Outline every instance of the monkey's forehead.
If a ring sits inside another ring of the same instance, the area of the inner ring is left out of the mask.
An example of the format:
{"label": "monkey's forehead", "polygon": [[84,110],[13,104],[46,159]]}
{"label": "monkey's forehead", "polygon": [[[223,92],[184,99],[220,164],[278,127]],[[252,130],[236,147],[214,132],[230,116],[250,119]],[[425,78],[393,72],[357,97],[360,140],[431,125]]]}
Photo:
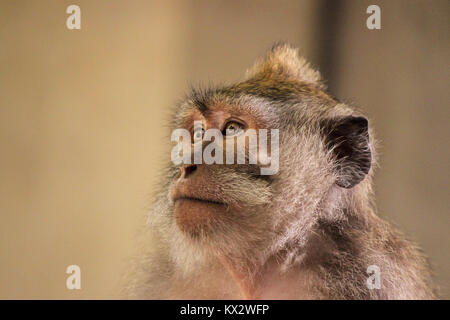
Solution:
{"label": "monkey's forehead", "polygon": [[233,85],[206,89],[198,88],[192,88],[187,100],[190,100],[200,111],[204,111],[211,102],[217,102],[217,100],[235,100],[244,97],[242,96],[266,99],[269,102],[297,102],[307,97],[314,97],[332,103],[337,101],[327,93],[319,88],[306,82],[267,78],[260,78],[252,78],[246,81],[238,83]]}
{"label": "monkey's forehead", "polygon": [[280,112],[286,112],[289,106],[295,105],[316,100],[323,106],[332,106],[336,105],[337,101],[327,93],[320,89],[307,83],[299,81],[290,81],[259,78],[253,78],[243,82],[228,86],[204,88],[192,88],[183,103],[180,104],[175,115],[175,122],[178,123],[194,109],[205,115],[212,109],[220,105],[233,106],[237,112],[243,112],[247,111],[255,115],[259,115],[266,118],[267,121],[271,122],[279,118]]}

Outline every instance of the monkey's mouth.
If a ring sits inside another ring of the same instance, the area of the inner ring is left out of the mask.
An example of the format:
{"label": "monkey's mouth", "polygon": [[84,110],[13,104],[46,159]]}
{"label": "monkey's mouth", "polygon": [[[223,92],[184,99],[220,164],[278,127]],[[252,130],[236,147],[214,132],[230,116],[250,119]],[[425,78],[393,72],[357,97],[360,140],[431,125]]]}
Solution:
{"label": "monkey's mouth", "polygon": [[177,185],[171,192],[171,196],[173,204],[188,203],[196,203],[214,205],[219,205],[223,206],[226,204],[215,199],[211,199],[211,197],[205,197],[196,195],[197,192],[192,192],[191,188],[186,188],[188,187],[181,185]]}
{"label": "monkey's mouth", "polygon": [[217,205],[221,205],[223,206],[227,204],[218,201],[212,200],[189,196],[178,196],[173,199],[174,204],[178,203],[176,202],[187,201],[198,202],[203,203]]}

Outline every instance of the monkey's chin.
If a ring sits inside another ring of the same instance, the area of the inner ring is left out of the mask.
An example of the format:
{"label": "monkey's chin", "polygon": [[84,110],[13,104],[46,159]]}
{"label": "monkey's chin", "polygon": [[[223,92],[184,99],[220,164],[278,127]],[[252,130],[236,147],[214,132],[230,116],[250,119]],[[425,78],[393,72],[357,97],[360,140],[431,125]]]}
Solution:
{"label": "monkey's chin", "polygon": [[180,230],[195,238],[206,236],[211,232],[214,232],[215,226],[220,220],[224,219],[223,215],[227,212],[227,208],[225,204],[215,203],[206,201],[190,199],[179,199],[175,202],[174,213],[176,222]]}

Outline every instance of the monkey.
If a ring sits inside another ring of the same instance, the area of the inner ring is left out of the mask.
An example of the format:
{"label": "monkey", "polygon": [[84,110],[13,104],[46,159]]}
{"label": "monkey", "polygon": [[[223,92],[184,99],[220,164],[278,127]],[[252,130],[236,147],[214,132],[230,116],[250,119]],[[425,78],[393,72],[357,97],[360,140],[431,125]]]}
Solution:
{"label": "monkey", "polygon": [[[329,94],[321,76],[290,44],[277,43],[259,60],[239,83],[192,90],[174,112],[171,129],[184,128],[193,135],[202,136],[204,128],[197,132],[191,126],[196,120],[206,128],[213,128],[223,132],[222,142],[231,138],[234,144],[243,131],[262,128],[279,130],[279,170],[271,175],[261,175],[261,164],[175,164],[171,161],[164,170],[164,176],[142,232],[139,248],[125,279],[123,295],[129,299],[433,299],[436,294],[427,260],[419,248],[395,228],[376,214],[373,189],[373,172],[377,164],[376,141],[366,115]],[[379,273],[379,287],[368,286],[373,265]]]}

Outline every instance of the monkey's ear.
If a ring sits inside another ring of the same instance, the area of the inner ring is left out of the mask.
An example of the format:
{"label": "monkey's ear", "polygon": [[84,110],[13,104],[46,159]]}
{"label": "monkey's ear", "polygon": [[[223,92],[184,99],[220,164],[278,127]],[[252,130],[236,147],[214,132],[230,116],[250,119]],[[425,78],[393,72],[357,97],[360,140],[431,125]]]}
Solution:
{"label": "monkey's ear", "polygon": [[252,78],[259,78],[279,80],[289,80],[305,82],[320,88],[324,88],[325,87],[321,80],[320,73],[312,68],[306,60],[298,55],[298,50],[286,44],[275,44],[263,59],[257,61],[251,69],[247,71],[247,79]]}
{"label": "monkey's ear", "polygon": [[359,116],[349,116],[341,119],[331,121],[326,124],[324,132],[326,136],[327,147],[334,153],[337,161],[338,178],[336,182],[337,185],[344,188],[351,188],[363,180],[369,171],[371,164],[372,157],[369,142],[368,121],[365,117]]}

